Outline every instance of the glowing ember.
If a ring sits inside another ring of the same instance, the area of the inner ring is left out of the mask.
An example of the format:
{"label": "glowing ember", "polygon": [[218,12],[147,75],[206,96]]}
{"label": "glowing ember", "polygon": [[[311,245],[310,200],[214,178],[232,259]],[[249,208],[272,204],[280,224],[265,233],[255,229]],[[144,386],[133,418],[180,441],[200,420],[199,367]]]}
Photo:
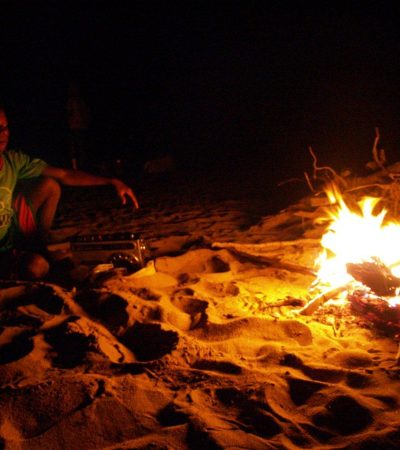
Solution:
{"label": "glowing ember", "polygon": [[[346,204],[338,191],[333,189],[328,192],[328,197],[334,206],[329,215],[331,221],[327,230],[322,238],[321,243],[324,249],[317,261],[318,273],[318,284],[333,288],[343,285],[353,280],[346,268],[346,263],[360,263],[377,258],[390,269],[395,276],[400,276],[400,224],[393,222],[383,223],[387,212],[385,209],[375,212],[380,199],[367,197],[358,203],[359,210],[352,211]],[[388,300],[390,304],[400,303],[400,297]]]}

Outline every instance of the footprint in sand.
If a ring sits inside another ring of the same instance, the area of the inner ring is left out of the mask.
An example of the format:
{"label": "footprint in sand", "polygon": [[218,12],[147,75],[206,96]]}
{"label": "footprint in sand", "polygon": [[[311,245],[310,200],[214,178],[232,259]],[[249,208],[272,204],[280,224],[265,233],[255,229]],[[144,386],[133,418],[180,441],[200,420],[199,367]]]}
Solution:
{"label": "footprint in sand", "polygon": [[213,371],[226,374],[234,375],[238,375],[242,373],[242,368],[238,365],[229,361],[218,361],[202,359],[195,362],[191,367],[200,370]]}
{"label": "footprint in sand", "polygon": [[243,423],[247,430],[263,438],[270,438],[276,435],[282,431],[282,428],[277,417],[276,418],[274,412],[267,404],[253,398],[251,398],[251,393],[244,392],[233,387],[231,388],[224,388],[216,389],[215,393],[217,400],[226,406],[236,408],[239,422]]}
{"label": "footprint in sand", "polygon": [[174,426],[182,424],[189,422],[189,417],[186,413],[179,409],[179,407],[173,403],[170,403],[160,411],[158,412],[157,417],[158,422],[163,426]]}
{"label": "footprint in sand", "polygon": [[159,301],[161,297],[157,294],[153,293],[150,289],[144,288],[133,288],[134,287],[130,288],[130,290],[133,294],[140,298],[144,300],[153,301]]}
{"label": "footprint in sand", "polygon": [[218,256],[213,256],[213,257],[209,259],[206,263],[206,267],[208,272],[211,273],[220,273],[229,272],[230,268],[229,264],[222,259]]}
{"label": "footprint in sand", "polygon": [[[208,302],[207,301],[195,298],[195,293],[193,289],[189,288],[178,289],[178,290],[174,292],[171,298],[171,303],[186,315],[190,316],[190,320],[189,329],[193,329],[197,327],[206,322],[207,318],[206,310],[208,306]],[[184,328],[188,328],[186,324],[187,320],[183,320]],[[178,324],[174,324],[180,328]]]}
{"label": "footprint in sand", "polygon": [[372,413],[367,408],[363,406],[350,396],[346,395],[339,395],[328,403],[323,411],[315,414],[312,419],[315,425],[328,429],[343,435],[350,435],[361,431],[368,427],[373,421]]}
{"label": "footprint in sand", "polygon": [[76,302],[82,307],[93,317],[101,321],[111,332],[116,333],[122,328],[127,326],[129,319],[129,315],[127,311],[128,301],[117,295],[99,290],[91,289],[93,290],[81,291],[75,298]]}
{"label": "footprint in sand", "polygon": [[144,324],[137,321],[120,339],[121,342],[135,354],[136,358],[140,361],[147,361],[156,360],[161,358],[175,349],[179,339],[177,332],[163,330],[159,324]]}
{"label": "footprint in sand", "polygon": [[134,356],[131,351],[122,345],[120,341],[102,326],[98,326],[96,322],[82,316],[69,316],[61,323],[57,323],[52,327],[44,330],[43,334],[46,342],[51,346],[47,351],[48,357],[52,361],[55,366],[65,368],[73,368],[78,366],[90,364],[94,361],[107,365],[111,363],[129,363],[134,361]]}
{"label": "footprint in sand", "polygon": [[288,376],[287,381],[289,388],[289,393],[292,400],[295,405],[298,406],[305,404],[313,394],[328,386],[328,385],[323,383],[314,381],[296,378]]}
{"label": "footprint in sand", "polygon": [[200,278],[195,276],[191,276],[191,275],[185,272],[181,273],[180,273],[177,278],[178,284],[179,285],[181,286],[189,284],[197,284],[200,280]]}
{"label": "footprint in sand", "polygon": [[87,354],[95,345],[95,341],[94,337],[83,333],[75,323],[76,317],[71,317],[60,325],[45,331],[44,335],[47,342],[52,346],[53,350],[52,354],[53,364],[58,367],[69,368],[75,367],[83,363]]}
{"label": "footprint in sand", "polygon": [[339,369],[335,367],[315,367],[304,363],[301,358],[296,355],[292,353],[285,354],[280,363],[283,366],[291,367],[295,369],[301,370],[305,375],[309,377],[313,380],[317,380],[323,382],[332,382],[330,383],[339,382],[346,377],[347,371],[343,369]]}
{"label": "footprint in sand", "polygon": [[5,344],[0,346],[0,364],[7,364],[21,359],[30,353],[34,349],[34,345],[31,331],[27,331],[22,333],[21,333],[15,337],[9,342]]}
{"label": "footprint in sand", "polygon": [[237,296],[240,292],[240,290],[235,283],[236,282],[231,281],[227,283],[217,282],[206,281],[202,282],[204,287],[208,293],[214,296],[220,297],[233,296]]}
{"label": "footprint in sand", "polygon": [[346,377],[346,382],[348,386],[354,389],[362,389],[368,387],[371,383],[371,377],[365,374],[353,371],[349,371]]}

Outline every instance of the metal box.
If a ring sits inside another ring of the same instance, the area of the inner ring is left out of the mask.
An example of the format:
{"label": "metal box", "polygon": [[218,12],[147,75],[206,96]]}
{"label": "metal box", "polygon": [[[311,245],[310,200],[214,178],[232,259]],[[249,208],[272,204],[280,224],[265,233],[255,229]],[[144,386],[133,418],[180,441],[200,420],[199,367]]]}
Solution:
{"label": "metal box", "polygon": [[146,243],[140,236],[135,233],[127,232],[121,232],[117,233],[80,235],[70,239],[70,246],[74,263],[78,265],[82,265],[93,266],[106,263],[111,264],[115,267],[123,267],[132,272],[144,267],[148,254],[148,249]]}

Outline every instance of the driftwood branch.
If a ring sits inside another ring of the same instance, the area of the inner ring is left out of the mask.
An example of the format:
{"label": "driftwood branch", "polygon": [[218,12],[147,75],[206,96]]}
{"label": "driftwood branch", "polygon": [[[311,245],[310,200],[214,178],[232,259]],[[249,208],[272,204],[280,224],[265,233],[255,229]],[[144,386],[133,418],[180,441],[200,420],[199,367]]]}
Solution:
{"label": "driftwood branch", "polygon": [[[346,186],[347,184],[343,177],[337,174],[335,170],[329,166],[318,166],[318,161],[316,155],[313,150],[311,146],[309,148],[309,153],[310,153],[313,160],[313,178],[314,180],[318,179],[318,172],[323,172],[323,171],[327,172],[331,174],[333,178],[333,181],[338,185]],[[308,180],[308,184],[310,182],[309,178]]]}
{"label": "driftwood branch", "polygon": [[331,299],[335,298],[340,293],[345,291],[351,287],[352,281],[338,287],[333,288],[325,291],[325,292],[319,294],[307,303],[303,308],[298,311],[299,314],[304,315],[309,315],[313,314],[316,310],[326,302]]}
{"label": "driftwood branch", "polygon": [[212,243],[212,247],[215,248],[227,249],[233,248],[244,252],[248,252],[258,256],[262,254],[264,255],[269,254],[274,251],[285,248],[294,247],[320,247],[320,240],[313,238],[299,238],[301,239],[292,240],[272,241],[259,244],[243,244],[232,242],[216,242]]}
{"label": "driftwood branch", "polygon": [[384,165],[385,161],[386,163],[386,158],[384,149],[380,149],[379,150],[378,145],[380,138],[379,128],[375,128],[375,137],[372,152],[374,160],[374,161],[379,168],[386,173],[389,173]]}
{"label": "driftwood branch", "polygon": [[250,261],[254,263],[262,264],[279,269],[291,271],[307,275],[316,276],[315,269],[289,261],[285,261],[281,256],[291,252],[291,248],[315,248],[320,246],[320,241],[316,239],[309,239],[305,238],[291,241],[274,241],[261,244],[241,244],[228,242],[224,243],[216,242],[212,244],[212,248],[225,249],[243,260]]}
{"label": "driftwood branch", "polygon": [[315,192],[315,190],[312,184],[309,176],[307,172],[304,172],[304,176],[306,180],[308,186],[311,191],[311,192]]}

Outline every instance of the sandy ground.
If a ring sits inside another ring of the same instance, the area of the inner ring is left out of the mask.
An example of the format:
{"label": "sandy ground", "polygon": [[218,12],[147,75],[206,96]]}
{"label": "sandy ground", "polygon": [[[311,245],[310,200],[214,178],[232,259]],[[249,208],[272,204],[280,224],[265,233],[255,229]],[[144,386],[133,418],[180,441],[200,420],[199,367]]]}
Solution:
{"label": "sandy ground", "polygon": [[320,250],[319,241],[323,229],[314,224],[316,205],[309,197],[290,206],[288,198],[266,180],[238,178],[222,172],[208,175],[174,173],[137,180],[136,189],[142,208],[137,211],[120,206],[108,188],[66,190],[53,232],[54,242],[63,242],[76,234],[123,231],[137,231],[148,243],[152,254],[145,268],[127,276],[120,269],[73,284],[1,282],[0,294],[0,447],[7,449],[281,449],[396,449],[400,448],[399,384],[400,371],[396,360],[397,342],[393,335],[383,335],[346,305],[326,305],[310,316],[298,315],[299,308],[312,297],[313,263]]}

